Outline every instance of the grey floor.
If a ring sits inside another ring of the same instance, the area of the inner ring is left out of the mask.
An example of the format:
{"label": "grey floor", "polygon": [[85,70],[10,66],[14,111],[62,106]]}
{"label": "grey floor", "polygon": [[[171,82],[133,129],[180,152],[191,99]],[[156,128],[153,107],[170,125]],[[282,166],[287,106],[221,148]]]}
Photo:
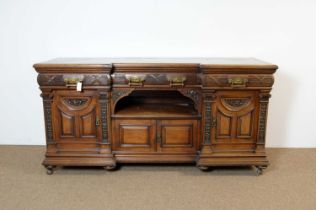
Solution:
{"label": "grey floor", "polygon": [[46,170],[41,165],[45,148],[41,146],[0,146],[0,210],[26,209],[33,210],[42,210],[49,209],[64,210],[125,209],[131,210],[136,209],[178,210],[195,209],[209,210],[214,209],[266,210],[299,209],[316,209],[316,149],[268,149],[268,154],[271,164],[262,176],[257,177],[251,168],[218,168],[209,172],[202,172],[193,166],[170,165],[166,166],[160,165],[123,165],[118,171],[108,172],[100,168],[67,168],[58,170],[51,176],[46,175]]}

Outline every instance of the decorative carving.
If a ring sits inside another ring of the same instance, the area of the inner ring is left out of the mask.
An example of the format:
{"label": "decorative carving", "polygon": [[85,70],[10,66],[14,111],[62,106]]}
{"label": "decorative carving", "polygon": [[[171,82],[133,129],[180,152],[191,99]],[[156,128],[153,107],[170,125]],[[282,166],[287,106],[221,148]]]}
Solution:
{"label": "decorative carving", "polygon": [[200,101],[200,93],[197,91],[193,89],[181,89],[183,88],[177,90],[183,95],[192,99],[193,100],[195,109],[198,110]]}
{"label": "decorative carving", "polygon": [[205,118],[204,133],[204,144],[210,144],[211,130],[212,124],[211,126],[212,118],[211,120],[212,116],[211,118],[212,111],[211,104],[210,102],[206,102],[205,105],[205,115],[204,113]]}
{"label": "decorative carving", "polygon": [[221,99],[225,101],[224,102],[233,107],[237,107],[244,106],[244,105],[249,103],[250,99],[248,98],[225,98]]}
{"label": "decorative carving", "polygon": [[153,84],[159,84],[166,83],[168,82],[166,76],[166,74],[149,74],[147,75],[146,76],[146,81],[148,81],[148,83]]}
{"label": "decorative carving", "polygon": [[102,130],[102,143],[108,143],[108,128],[107,117],[107,113],[108,95],[107,93],[100,93],[99,99],[100,99],[101,114]]}
{"label": "decorative carving", "polygon": [[270,94],[260,94],[260,100],[259,117],[258,134],[258,143],[263,143],[265,142],[266,128],[266,122],[268,106],[268,101],[271,96]]}
{"label": "decorative carving", "polygon": [[112,92],[112,98],[113,104],[116,104],[117,101],[124,96],[128,95],[129,94],[134,90],[132,89],[114,89]]}
{"label": "decorative carving", "polygon": [[53,143],[53,134],[52,117],[52,98],[53,96],[49,94],[41,94],[41,95],[43,99],[43,103],[44,113],[45,123],[46,135],[47,143]]}
{"label": "decorative carving", "polygon": [[85,103],[89,100],[88,99],[74,98],[64,98],[64,101],[68,104],[72,106],[81,106],[85,104],[87,104]]}

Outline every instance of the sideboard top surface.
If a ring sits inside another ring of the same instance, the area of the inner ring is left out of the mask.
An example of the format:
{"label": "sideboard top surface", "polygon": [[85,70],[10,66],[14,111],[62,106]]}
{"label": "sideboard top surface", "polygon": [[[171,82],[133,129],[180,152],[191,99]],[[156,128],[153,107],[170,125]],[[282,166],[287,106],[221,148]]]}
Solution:
{"label": "sideboard top surface", "polygon": [[132,57],[128,58],[58,58],[54,59],[44,62],[34,64],[34,68],[39,71],[44,69],[45,70],[68,69],[66,68],[87,69],[95,70],[99,69],[106,70],[117,69],[117,70],[129,68],[130,69],[137,69],[141,68],[146,70],[154,67],[165,68],[178,68],[197,69],[201,69],[206,71],[210,71],[218,69],[245,69],[266,70],[270,71],[266,73],[274,73],[278,66],[255,58],[208,58],[204,57],[198,58],[149,58],[151,57],[143,58],[135,58]]}

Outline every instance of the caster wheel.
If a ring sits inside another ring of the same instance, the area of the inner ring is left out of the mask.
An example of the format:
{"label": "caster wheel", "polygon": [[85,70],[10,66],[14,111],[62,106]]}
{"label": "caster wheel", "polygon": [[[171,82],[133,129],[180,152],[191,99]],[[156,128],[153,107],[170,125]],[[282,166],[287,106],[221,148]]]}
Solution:
{"label": "caster wheel", "polygon": [[263,175],[262,174],[263,168],[260,166],[255,166],[255,171],[257,176]]}
{"label": "caster wheel", "polygon": [[202,171],[208,171],[209,169],[209,167],[207,166],[203,166],[199,165],[201,166],[196,166]]}
{"label": "caster wheel", "polygon": [[52,175],[54,172],[53,168],[55,167],[52,166],[48,166],[46,167],[47,171],[46,170],[47,175]]}
{"label": "caster wheel", "polygon": [[115,165],[107,165],[109,166],[105,166],[104,169],[108,171],[112,171],[117,168],[116,167]]}

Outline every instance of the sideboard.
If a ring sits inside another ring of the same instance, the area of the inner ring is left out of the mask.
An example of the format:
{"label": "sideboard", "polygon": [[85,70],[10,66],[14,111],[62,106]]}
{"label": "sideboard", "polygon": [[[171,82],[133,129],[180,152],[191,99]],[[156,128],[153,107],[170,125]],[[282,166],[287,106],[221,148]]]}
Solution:
{"label": "sideboard", "polygon": [[56,166],[101,166],[109,170],[114,169],[117,163],[194,163],[202,170],[206,170],[213,166],[254,166],[258,176],[268,164],[265,148],[266,125],[269,99],[277,66],[252,58],[59,58],[49,61],[35,64],[34,67],[38,73],[37,80],[42,93],[47,149],[43,164],[47,169],[47,173],[52,174]]}

